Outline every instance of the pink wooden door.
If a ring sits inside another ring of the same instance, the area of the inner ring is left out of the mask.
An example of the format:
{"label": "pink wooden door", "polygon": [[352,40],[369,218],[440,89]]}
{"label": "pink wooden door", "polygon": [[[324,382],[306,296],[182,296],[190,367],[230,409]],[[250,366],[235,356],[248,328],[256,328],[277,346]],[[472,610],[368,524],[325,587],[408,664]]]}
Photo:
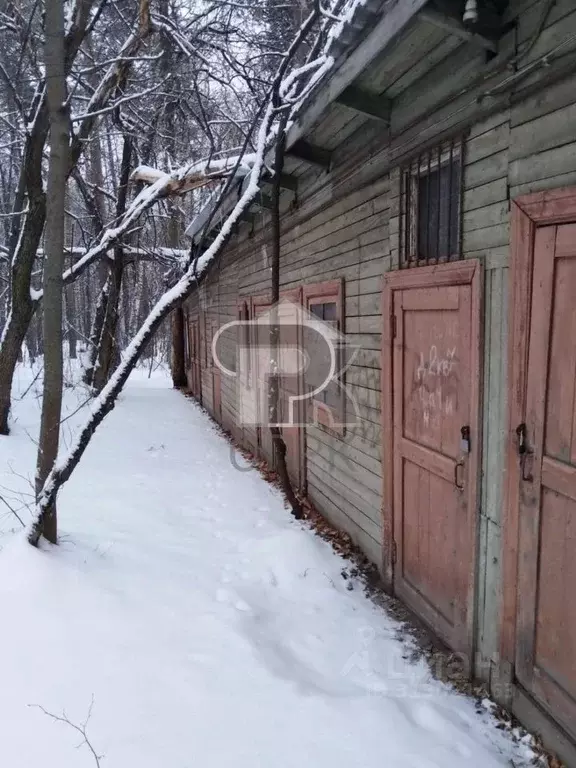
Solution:
{"label": "pink wooden door", "polygon": [[417,269],[391,275],[387,282],[392,289],[388,302],[392,325],[392,445],[393,525],[395,548],[394,588],[397,593],[453,648],[466,654],[471,654],[476,520],[476,485],[479,444],[478,427],[478,388],[479,313],[478,288],[474,264]]}
{"label": "pink wooden door", "polygon": [[[257,402],[257,418],[258,422],[257,433],[258,450],[261,457],[265,459],[272,468],[274,464],[273,444],[271,433],[267,425],[269,420],[268,391],[268,384],[267,373],[263,369],[263,365],[267,366],[262,357],[261,350],[266,349],[269,344],[269,326],[265,323],[261,324],[255,323],[253,327],[254,360],[255,374],[255,385],[258,389]],[[254,320],[269,311],[270,305],[269,300],[260,297],[252,301],[252,319]]]}
{"label": "pink wooden door", "polygon": [[558,226],[543,226],[535,230],[526,385],[525,423],[518,425],[519,501],[519,539],[516,653],[516,675],[520,681],[572,734],[576,732],[576,223]]}
{"label": "pink wooden door", "polygon": [[212,375],[213,403],[213,416],[221,425],[222,421],[221,385],[221,372],[213,357],[212,350],[212,342],[218,329],[218,324],[214,321],[211,326],[210,345],[210,355]]}
{"label": "pink wooden door", "polygon": [[286,459],[288,472],[295,489],[301,488],[303,484],[303,430],[301,426],[303,419],[303,405],[301,401],[295,399],[303,393],[303,377],[301,372],[294,372],[299,362],[298,352],[301,348],[301,329],[296,321],[293,307],[301,304],[301,291],[297,290],[283,292],[281,298],[292,303],[288,307],[288,322],[280,325],[281,368],[284,372],[281,382],[280,391],[280,420],[286,424],[294,424],[294,426],[283,426],[282,435],[286,445]]}
{"label": "pink wooden door", "polygon": [[[279,401],[279,420],[286,423],[291,422],[296,426],[282,426],[282,433],[286,446],[286,462],[291,481],[296,489],[302,487],[304,474],[303,469],[303,432],[301,425],[303,407],[298,401],[294,402],[293,398],[301,394],[303,389],[302,375],[283,375],[280,382]],[[291,369],[295,350],[299,347],[300,333],[296,323],[280,322],[280,368],[284,371]],[[263,397],[259,400],[261,408],[260,420],[263,425],[269,422],[268,381],[266,372],[257,370],[256,373],[259,386],[263,387]],[[272,438],[269,427],[262,426],[258,428],[260,450],[274,467]],[[261,359],[258,350],[269,346],[269,323],[255,326],[257,335],[256,356],[257,361]],[[253,299],[253,317],[257,318],[270,311],[270,304],[265,298]],[[282,292],[281,298],[296,304],[301,304],[300,290]],[[284,317],[285,320],[291,318],[292,310],[288,308],[288,318]]]}
{"label": "pink wooden door", "polygon": [[190,384],[192,393],[196,398],[201,398],[201,383],[200,360],[200,351],[199,328],[198,320],[188,322],[188,345],[190,357]]}

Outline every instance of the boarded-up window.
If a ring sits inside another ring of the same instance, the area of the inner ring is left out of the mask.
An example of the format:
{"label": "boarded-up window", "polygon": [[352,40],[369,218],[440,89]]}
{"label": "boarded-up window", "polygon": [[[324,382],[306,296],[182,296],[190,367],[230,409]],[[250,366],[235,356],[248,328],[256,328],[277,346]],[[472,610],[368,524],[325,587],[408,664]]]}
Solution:
{"label": "boarded-up window", "polygon": [[460,142],[451,141],[420,155],[403,169],[401,197],[401,236],[400,267],[420,266],[456,260],[461,257],[461,225],[462,158]]}

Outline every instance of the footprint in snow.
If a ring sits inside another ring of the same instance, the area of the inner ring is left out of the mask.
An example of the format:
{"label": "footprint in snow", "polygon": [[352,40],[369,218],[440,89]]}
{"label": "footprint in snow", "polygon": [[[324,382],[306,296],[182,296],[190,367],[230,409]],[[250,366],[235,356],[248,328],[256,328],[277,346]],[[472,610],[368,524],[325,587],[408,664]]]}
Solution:
{"label": "footprint in snow", "polygon": [[243,600],[234,595],[233,593],[225,589],[219,588],[216,593],[216,600],[220,603],[231,603],[238,611],[245,612],[251,612],[251,606]]}

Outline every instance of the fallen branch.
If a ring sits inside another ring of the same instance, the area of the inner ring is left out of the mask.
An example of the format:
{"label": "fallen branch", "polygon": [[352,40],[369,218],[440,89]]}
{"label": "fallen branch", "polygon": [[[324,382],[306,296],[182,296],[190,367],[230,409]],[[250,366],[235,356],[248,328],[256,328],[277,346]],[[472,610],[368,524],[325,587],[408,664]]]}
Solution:
{"label": "fallen branch", "polygon": [[87,727],[92,714],[94,702],[93,696],[88,711],[85,721],[79,725],[71,721],[63,710],[62,715],[57,715],[48,711],[42,706],[37,704],[29,705],[28,706],[40,709],[46,715],[56,722],[66,724],[80,734],[82,741],[78,746],[79,747],[86,745],[91,753],[97,768],[101,767],[100,759],[104,756],[98,754],[94,748],[87,734]]}
{"label": "fallen branch", "polygon": [[[117,398],[146,347],[160,326],[175,308],[181,304],[198,284],[198,279],[214,261],[228,241],[235,225],[260,191],[260,181],[265,168],[266,153],[276,143],[278,128],[286,123],[282,120],[279,127],[275,122],[284,109],[278,102],[278,94],[284,94],[290,105],[297,103],[296,90],[299,86],[306,93],[308,85],[300,83],[300,78],[287,73],[288,66],[311,30],[319,16],[318,1],[304,22],[278,68],[272,88],[267,99],[258,111],[255,121],[261,118],[255,152],[251,159],[251,164],[242,193],[211,244],[201,255],[193,259],[180,279],[157,302],[127,348],[123,360],[91,405],[91,413],[69,449],[54,466],[37,498],[36,510],[28,536],[29,543],[37,547],[47,514],[55,502],[60,489],[68,480],[81,459],[94,433],[109,412],[114,408]],[[86,261],[96,259],[95,252],[109,246],[110,240],[121,235],[140,214],[173,188],[173,184],[185,186],[197,174],[201,174],[204,185],[213,182],[215,177],[207,171],[205,162],[189,166],[173,173],[157,177],[151,186],[141,191],[123,218],[123,223],[113,230],[108,230],[97,247],[72,269],[76,270],[86,266]],[[235,174],[243,158],[236,158],[234,170],[219,168],[216,173],[229,175],[220,195],[220,203],[230,184],[230,173]],[[323,65],[311,76],[316,80],[330,65],[328,57],[323,57]],[[286,76],[292,84],[289,88],[283,87]],[[296,108],[292,105],[289,114]]]}
{"label": "fallen branch", "polygon": [[9,510],[11,514],[15,516],[22,526],[24,529],[25,525],[25,524],[21,518],[16,511],[3,496],[0,495],[0,501],[6,505],[6,506]]}

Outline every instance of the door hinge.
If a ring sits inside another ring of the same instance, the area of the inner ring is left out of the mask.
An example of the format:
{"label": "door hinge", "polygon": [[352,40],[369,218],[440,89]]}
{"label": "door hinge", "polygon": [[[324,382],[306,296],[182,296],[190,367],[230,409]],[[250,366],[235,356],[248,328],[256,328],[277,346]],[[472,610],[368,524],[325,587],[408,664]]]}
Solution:
{"label": "door hinge", "polygon": [[397,545],[395,541],[393,541],[392,544],[392,551],[391,555],[392,559],[392,564],[395,565],[397,561]]}
{"label": "door hinge", "polygon": [[397,334],[397,318],[395,314],[393,314],[391,319],[392,325],[392,338],[396,338]]}

